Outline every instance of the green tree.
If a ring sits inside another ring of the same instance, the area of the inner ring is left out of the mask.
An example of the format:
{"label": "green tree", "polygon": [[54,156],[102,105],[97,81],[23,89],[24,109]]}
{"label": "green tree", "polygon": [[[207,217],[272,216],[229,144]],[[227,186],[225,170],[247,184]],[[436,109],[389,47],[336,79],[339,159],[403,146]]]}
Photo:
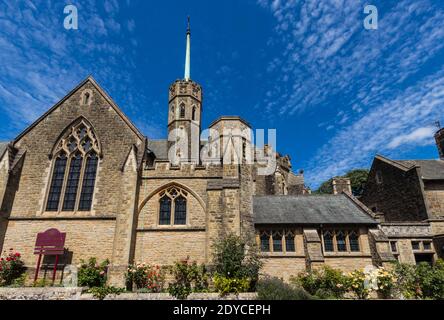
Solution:
{"label": "green tree", "polygon": [[313,193],[318,194],[333,194],[333,188],[332,183],[334,178],[349,178],[351,181],[351,186],[353,194],[356,196],[360,195],[367,180],[369,172],[367,169],[355,169],[350,171],[343,176],[338,176],[330,179],[322,183],[318,189]]}

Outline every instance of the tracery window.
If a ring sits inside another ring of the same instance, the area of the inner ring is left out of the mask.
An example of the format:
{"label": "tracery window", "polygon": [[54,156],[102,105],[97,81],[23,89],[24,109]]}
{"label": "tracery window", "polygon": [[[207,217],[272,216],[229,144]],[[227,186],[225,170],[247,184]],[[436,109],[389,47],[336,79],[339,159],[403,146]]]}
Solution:
{"label": "tracery window", "polygon": [[54,160],[51,183],[48,194],[46,205],[46,211],[90,211],[91,209],[98,164],[98,157],[100,153],[99,144],[91,127],[85,120],[81,119],[67,129],[66,132],[58,142],[53,152],[54,156]]}
{"label": "tracery window", "polygon": [[160,193],[159,225],[171,225],[172,223],[175,225],[187,225],[187,201],[188,193],[180,188],[176,187],[171,187],[166,190]]}
{"label": "tracery window", "polygon": [[260,232],[258,240],[260,245],[261,252],[265,252],[284,253],[296,253],[295,240],[295,234],[296,234],[294,230],[285,230],[281,229],[279,230],[265,230]]}
{"label": "tracery window", "polygon": [[323,243],[325,252],[360,252],[359,232],[355,230],[327,230],[323,232]]}

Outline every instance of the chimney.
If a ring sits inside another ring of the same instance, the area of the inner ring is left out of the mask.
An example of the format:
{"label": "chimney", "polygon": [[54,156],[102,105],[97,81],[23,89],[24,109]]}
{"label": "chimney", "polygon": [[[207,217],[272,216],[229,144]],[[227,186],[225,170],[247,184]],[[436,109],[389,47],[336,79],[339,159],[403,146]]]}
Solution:
{"label": "chimney", "polygon": [[332,181],[333,187],[333,191],[334,195],[342,194],[343,192],[347,192],[351,194],[352,192],[351,186],[351,182],[349,178],[333,178],[333,183]]}
{"label": "chimney", "polygon": [[440,159],[443,160],[444,160],[444,128],[440,128],[436,133],[434,137],[435,137],[436,143],[438,150]]}

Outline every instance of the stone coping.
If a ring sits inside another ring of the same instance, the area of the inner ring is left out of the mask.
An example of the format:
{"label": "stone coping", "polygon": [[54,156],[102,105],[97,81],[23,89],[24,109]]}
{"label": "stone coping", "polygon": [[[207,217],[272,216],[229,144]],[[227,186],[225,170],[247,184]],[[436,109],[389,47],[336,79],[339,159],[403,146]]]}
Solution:
{"label": "stone coping", "polygon": [[[0,300],[95,300],[92,294],[86,293],[86,288],[77,287],[73,288],[59,287],[47,287],[43,288],[25,287],[19,288],[0,288]],[[135,293],[129,292],[118,295],[110,295],[105,298],[105,300],[177,300],[167,293]],[[218,293],[192,293],[188,298],[188,300],[254,300],[258,297],[256,293],[242,293],[237,296],[235,295],[229,295],[225,297],[220,297]]]}

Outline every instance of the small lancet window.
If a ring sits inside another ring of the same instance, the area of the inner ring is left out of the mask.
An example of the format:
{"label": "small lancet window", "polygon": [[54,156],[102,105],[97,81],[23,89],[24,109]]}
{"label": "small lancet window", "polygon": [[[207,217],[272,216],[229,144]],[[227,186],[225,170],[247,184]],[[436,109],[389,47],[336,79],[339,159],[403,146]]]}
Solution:
{"label": "small lancet window", "polygon": [[329,231],[327,231],[323,233],[324,249],[327,252],[332,252],[334,251],[333,240],[333,236],[331,232]]}
{"label": "small lancet window", "polygon": [[273,240],[273,252],[281,252],[283,251],[282,244],[282,235],[278,232],[274,232],[272,236]]}
{"label": "small lancet window", "polygon": [[349,237],[350,251],[355,252],[359,252],[360,250],[359,238],[358,234],[354,231],[352,231],[349,233]]}
{"label": "small lancet window", "polygon": [[185,105],[182,104],[180,107],[180,118],[185,118]]}
{"label": "small lancet window", "polygon": [[196,119],[196,107],[193,107],[192,112],[192,120],[195,121]]}
{"label": "small lancet window", "polygon": [[286,252],[295,252],[295,235],[291,232],[290,232],[286,234],[285,238],[285,242]]}
{"label": "small lancet window", "polygon": [[270,238],[268,234],[266,233],[262,233],[260,237],[261,251],[264,252],[269,252],[270,250]]}
{"label": "small lancet window", "polygon": [[83,96],[83,103],[84,105],[88,105],[90,101],[90,94],[89,92],[85,92]]}
{"label": "small lancet window", "polygon": [[344,232],[342,231],[338,231],[336,235],[337,251],[342,252],[343,252],[347,251],[346,240],[346,236]]}

